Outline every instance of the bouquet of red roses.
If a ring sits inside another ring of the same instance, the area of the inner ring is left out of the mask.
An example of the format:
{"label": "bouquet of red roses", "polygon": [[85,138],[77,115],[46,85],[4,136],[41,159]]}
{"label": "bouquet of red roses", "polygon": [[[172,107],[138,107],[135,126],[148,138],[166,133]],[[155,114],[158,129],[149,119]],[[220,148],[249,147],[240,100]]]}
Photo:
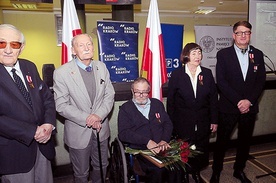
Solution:
{"label": "bouquet of red roses", "polygon": [[186,171],[185,167],[190,165],[188,163],[188,158],[190,157],[194,157],[202,152],[196,150],[196,146],[194,145],[190,145],[188,142],[181,139],[176,139],[178,140],[173,139],[175,140],[171,140],[169,144],[170,144],[171,148],[161,152],[157,154],[152,153],[150,150],[138,150],[132,149],[127,147],[125,150],[126,153],[133,154],[141,154],[154,157],[155,158],[163,163],[165,167],[173,171],[174,170],[178,170],[181,168],[185,171]]}

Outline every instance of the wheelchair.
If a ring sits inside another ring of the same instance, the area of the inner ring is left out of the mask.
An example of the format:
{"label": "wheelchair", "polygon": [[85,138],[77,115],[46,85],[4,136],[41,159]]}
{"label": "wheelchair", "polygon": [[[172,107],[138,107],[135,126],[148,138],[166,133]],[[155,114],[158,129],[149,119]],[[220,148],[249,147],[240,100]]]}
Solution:
{"label": "wheelchair", "polygon": [[134,163],[134,155],[126,153],[125,152],[125,145],[116,137],[112,143],[111,142],[110,151],[110,168],[109,173],[110,171],[109,179],[111,183],[139,183],[140,176],[134,173],[133,167]]}

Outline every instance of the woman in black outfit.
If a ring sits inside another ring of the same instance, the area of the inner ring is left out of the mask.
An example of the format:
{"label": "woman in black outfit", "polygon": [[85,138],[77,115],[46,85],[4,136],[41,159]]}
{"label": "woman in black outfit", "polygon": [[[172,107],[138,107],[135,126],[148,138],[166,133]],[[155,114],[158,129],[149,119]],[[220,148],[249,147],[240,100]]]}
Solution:
{"label": "woman in black outfit", "polygon": [[195,144],[197,149],[203,153],[193,158],[189,158],[188,164],[192,167],[187,166],[188,173],[191,173],[196,182],[204,182],[200,176],[200,171],[209,164],[208,146],[209,142],[209,136],[211,132],[215,132],[217,128],[218,111],[217,107],[218,95],[214,79],[211,70],[200,65],[202,58],[202,50],[200,46],[195,43],[188,43],[182,51],[180,58],[184,66],[178,69],[173,72],[169,81],[167,101],[167,111],[173,123],[173,134],[179,138],[183,139],[187,139],[190,144]]}

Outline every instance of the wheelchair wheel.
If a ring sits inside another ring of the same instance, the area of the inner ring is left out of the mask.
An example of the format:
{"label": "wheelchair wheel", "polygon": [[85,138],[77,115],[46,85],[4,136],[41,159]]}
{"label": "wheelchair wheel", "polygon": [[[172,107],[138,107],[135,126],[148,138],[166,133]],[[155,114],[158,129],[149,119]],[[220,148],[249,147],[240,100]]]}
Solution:
{"label": "wheelchair wheel", "polygon": [[115,139],[111,144],[111,151],[110,155],[111,159],[110,170],[110,182],[113,183],[128,183],[128,175],[127,170],[128,172],[127,166],[124,148],[121,142],[116,138]]}

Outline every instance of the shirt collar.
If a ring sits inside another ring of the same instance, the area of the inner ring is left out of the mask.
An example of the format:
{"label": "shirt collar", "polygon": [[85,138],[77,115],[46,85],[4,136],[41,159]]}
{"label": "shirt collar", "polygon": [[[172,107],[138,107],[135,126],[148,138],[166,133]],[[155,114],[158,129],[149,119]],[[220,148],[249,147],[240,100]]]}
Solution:
{"label": "shirt collar", "polygon": [[[190,77],[191,75],[191,73],[186,63],[185,65],[185,73],[189,75]],[[201,68],[199,65],[196,70],[196,75],[195,73],[196,77],[200,72],[202,72]]]}
{"label": "shirt collar", "polygon": [[[150,106],[151,102],[149,98],[148,97],[147,102],[144,106],[143,108],[148,108],[146,107]],[[136,107],[138,107],[142,108],[142,106],[137,103],[133,98],[132,100]]]}
{"label": "shirt collar", "polygon": [[17,59],[17,61],[14,65],[13,67],[5,66],[4,66],[9,73],[10,73],[13,68],[15,68],[17,72],[21,72],[19,61]]}
{"label": "shirt collar", "polygon": [[[242,53],[241,50],[241,48],[240,48],[235,44],[234,43],[234,47],[237,53]],[[250,48],[249,49],[249,44],[246,49],[247,49],[248,52]],[[246,51],[246,53],[247,53],[247,52]]]}
{"label": "shirt collar", "polygon": [[[76,63],[81,69],[86,70],[86,67],[88,67],[76,58],[75,61]],[[89,66],[92,68],[92,61]]]}

